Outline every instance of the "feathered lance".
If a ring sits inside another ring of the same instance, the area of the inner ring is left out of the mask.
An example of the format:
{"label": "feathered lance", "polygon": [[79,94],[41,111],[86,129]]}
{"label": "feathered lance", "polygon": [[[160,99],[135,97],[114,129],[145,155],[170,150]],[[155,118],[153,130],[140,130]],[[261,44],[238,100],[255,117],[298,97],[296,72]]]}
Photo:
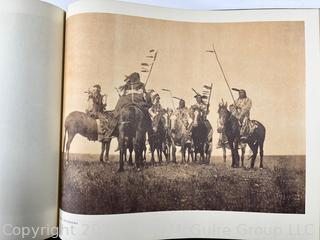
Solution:
{"label": "feathered lance", "polygon": [[[151,73],[155,62],[157,57],[158,51],[155,51],[153,58],[153,60],[151,64],[150,69],[148,73],[148,75],[145,83],[145,87],[147,86]],[[154,52],[154,50],[150,50],[151,53],[151,51]]]}
{"label": "feathered lance", "polygon": [[205,85],[204,87],[207,89],[211,88],[210,89],[210,91],[208,99],[207,112],[209,111],[209,107],[212,93],[212,90],[213,84],[211,83],[210,87]]}
{"label": "feathered lance", "polygon": [[214,44],[212,44],[212,49],[214,50],[207,50],[207,52],[214,53],[215,57],[217,61],[221,71],[224,79],[226,83],[232,98],[235,105],[235,99],[233,95],[232,91],[229,84],[224,71],[222,67],[221,63],[217,54],[217,52],[214,47]]}

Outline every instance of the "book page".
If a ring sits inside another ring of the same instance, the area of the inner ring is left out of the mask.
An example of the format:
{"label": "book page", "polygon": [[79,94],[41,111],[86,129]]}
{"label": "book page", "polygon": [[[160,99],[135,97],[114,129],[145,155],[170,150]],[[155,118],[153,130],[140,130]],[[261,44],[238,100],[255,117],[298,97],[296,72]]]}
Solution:
{"label": "book page", "polygon": [[57,224],[59,152],[62,74],[64,21],[65,14],[62,10],[41,1],[23,0],[14,0],[10,1],[1,1],[0,14],[0,80],[1,84],[0,91],[0,105],[1,109],[0,128],[0,190],[0,239],[43,239],[52,235]]}
{"label": "book page", "polygon": [[255,239],[318,239],[319,221],[318,164],[315,153],[318,137],[313,130],[318,128],[315,118],[319,119],[320,113],[316,108],[319,70],[319,10],[275,10],[203,12],[155,8],[139,5],[97,1],[81,1],[70,6],[66,23],[65,78],[64,86],[63,125],[64,132],[60,229],[62,239],[83,239],[107,236],[113,239],[157,239],[194,237],[199,238]]}

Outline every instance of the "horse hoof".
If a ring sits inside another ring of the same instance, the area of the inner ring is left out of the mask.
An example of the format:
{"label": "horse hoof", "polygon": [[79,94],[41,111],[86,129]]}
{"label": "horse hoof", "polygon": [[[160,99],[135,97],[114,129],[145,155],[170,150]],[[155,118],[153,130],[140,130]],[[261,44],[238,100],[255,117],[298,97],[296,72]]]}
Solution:
{"label": "horse hoof", "polygon": [[124,172],[124,169],[123,168],[119,168],[117,172],[119,173]]}

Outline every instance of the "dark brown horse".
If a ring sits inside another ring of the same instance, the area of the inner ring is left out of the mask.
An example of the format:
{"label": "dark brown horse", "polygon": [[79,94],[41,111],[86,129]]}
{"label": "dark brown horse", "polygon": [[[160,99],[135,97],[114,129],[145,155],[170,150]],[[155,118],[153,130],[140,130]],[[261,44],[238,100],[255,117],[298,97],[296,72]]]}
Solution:
{"label": "dark brown horse", "polygon": [[190,113],[190,114],[193,120],[192,125],[191,135],[193,140],[194,148],[194,158],[196,162],[198,153],[200,156],[200,163],[208,163],[210,162],[210,158],[212,147],[212,136],[211,134],[211,138],[209,134],[212,133],[212,128],[205,123],[205,121],[207,121],[202,114],[200,109],[194,107]]}
{"label": "dark brown horse", "polygon": [[[219,118],[228,140],[229,146],[232,153],[232,167],[239,167],[239,156],[238,149],[240,142],[240,124],[238,120],[235,116],[231,114],[227,107],[227,103],[220,103],[218,110]],[[247,139],[246,143],[248,144],[253,153],[250,157],[251,161],[250,168],[254,168],[256,158],[259,148],[260,156],[260,168],[263,168],[263,159],[264,151],[263,149],[266,131],[265,127],[258,121],[252,120],[252,123],[255,127],[253,131]]]}
{"label": "dark brown horse", "polygon": [[[66,117],[64,126],[65,130],[64,132],[63,149],[67,155],[66,158],[67,163],[69,160],[69,153],[71,144],[75,136],[78,134],[86,138],[90,141],[98,141],[98,128],[97,121],[84,112],[75,111],[72,112]],[[109,150],[110,146],[111,138],[101,140],[101,148],[100,161],[109,161]],[[105,116],[108,117],[111,112],[105,112]]]}
{"label": "dark brown horse", "polygon": [[[220,135],[221,133],[221,137],[218,148],[220,148],[221,146],[223,153],[223,162],[226,163],[227,157],[227,149],[231,150],[230,149],[229,144],[225,135],[225,131],[223,127],[223,124],[220,123],[220,121],[218,121],[217,127],[217,131]],[[246,148],[247,144],[245,143],[240,143],[239,146],[241,150],[241,166],[244,166],[244,161]]]}
{"label": "dark brown horse", "polygon": [[126,154],[126,152],[131,143],[133,144],[133,148],[135,153],[135,163],[138,170],[143,166],[143,150],[145,149],[145,145],[146,133],[151,123],[149,122],[145,112],[138,107],[134,105],[128,105],[121,108],[119,115],[118,128],[119,137],[118,138],[120,150],[119,168],[119,172],[124,171],[124,161]]}
{"label": "dark brown horse", "polygon": [[164,145],[165,147],[166,141],[166,134],[165,121],[166,121],[164,117],[165,112],[163,111],[162,111],[155,116],[152,122],[152,129],[149,134],[149,141],[151,153],[151,164],[155,163],[154,153],[156,150],[157,154],[159,163],[163,162],[162,161],[162,154],[164,153],[166,158],[166,161],[168,161],[168,156],[166,152],[164,152]]}

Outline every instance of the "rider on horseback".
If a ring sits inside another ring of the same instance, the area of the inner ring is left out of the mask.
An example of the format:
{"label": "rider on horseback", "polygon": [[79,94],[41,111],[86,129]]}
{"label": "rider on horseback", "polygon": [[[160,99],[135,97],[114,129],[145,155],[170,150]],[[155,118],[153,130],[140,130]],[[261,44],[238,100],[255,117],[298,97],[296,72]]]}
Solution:
{"label": "rider on horseback", "polygon": [[166,122],[164,117],[163,116],[163,115],[165,111],[162,107],[160,103],[160,97],[158,93],[155,93],[152,89],[151,93],[151,97],[150,95],[152,101],[152,105],[148,112],[149,112],[150,116],[151,116],[152,122],[154,122],[156,115],[157,117],[160,113],[161,115],[161,120],[164,125],[165,129],[166,127]]}
{"label": "rider on horseback", "polygon": [[245,90],[241,89],[232,88],[232,90],[237,91],[238,91],[239,95],[238,99],[235,102],[234,111],[231,111],[234,115],[239,121],[241,125],[240,132],[241,140],[245,142],[252,131],[252,127],[250,125],[250,111],[252,106],[252,102],[250,98],[247,97],[246,92]]}
{"label": "rider on horseback", "polygon": [[176,109],[174,113],[177,118],[180,119],[184,122],[188,122],[189,114],[189,110],[185,105],[185,101],[184,99],[180,99],[178,108]]}
{"label": "rider on horseback", "polygon": [[205,103],[204,100],[205,98],[206,100],[207,96],[199,95],[201,94],[197,94],[193,97],[196,99],[196,104],[192,105],[191,108],[191,109],[195,110],[196,109],[200,111],[202,119],[203,119],[204,123],[208,130],[212,128],[210,123],[207,119],[207,115],[209,114],[209,104]]}
{"label": "rider on horseback", "polygon": [[[101,85],[97,84],[93,86],[92,90],[89,90],[85,93],[88,93],[88,106],[86,110],[86,113],[92,118],[96,119],[99,122],[97,123],[98,129],[98,140],[102,140],[103,136],[105,123],[107,120],[103,113],[105,112],[106,108],[105,95],[101,95]],[[94,140],[90,138],[89,138],[89,140]]]}
{"label": "rider on horseback", "polygon": [[180,99],[178,108],[176,109],[174,113],[173,113],[175,117],[174,126],[173,130],[179,129],[178,128],[178,126],[181,122],[182,123],[185,131],[189,131],[189,123],[192,121],[189,121],[189,111],[188,107],[185,106],[185,101],[184,99]]}
{"label": "rider on horseback", "polygon": [[153,120],[155,116],[162,112],[163,110],[163,109],[160,103],[160,98],[159,94],[154,92],[155,91],[152,91],[151,96],[152,101],[152,105],[150,109],[149,110],[150,115],[152,119]]}
{"label": "rider on horseback", "polygon": [[[134,105],[141,109],[145,114],[146,118],[150,118],[148,110],[151,106],[151,101],[150,94],[147,93],[145,89],[145,84],[140,81],[140,77],[139,73],[135,72],[124,78],[125,84],[119,87],[119,90],[123,92],[122,96],[119,99],[114,111],[112,120],[109,122],[104,135],[105,138],[111,138],[114,133],[114,131],[118,123],[120,110],[124,107]],[[150,129],[152,125],[146,127]],[[151,124],[151,120],[147,122]]]}
{"label": "rider on horseback", "polygon": [[101,94],[101,86],[97,84],[95,85],[94,85],[92,90],[90,90],[87,92],[85,93],[88,93],[88,106],[86,110],[86,113],[90,115],[92,117],[96,119],[100,116],[97,116],[104,111],[105,111],[106,105],[106,104],[104,101],[104,95]]}

